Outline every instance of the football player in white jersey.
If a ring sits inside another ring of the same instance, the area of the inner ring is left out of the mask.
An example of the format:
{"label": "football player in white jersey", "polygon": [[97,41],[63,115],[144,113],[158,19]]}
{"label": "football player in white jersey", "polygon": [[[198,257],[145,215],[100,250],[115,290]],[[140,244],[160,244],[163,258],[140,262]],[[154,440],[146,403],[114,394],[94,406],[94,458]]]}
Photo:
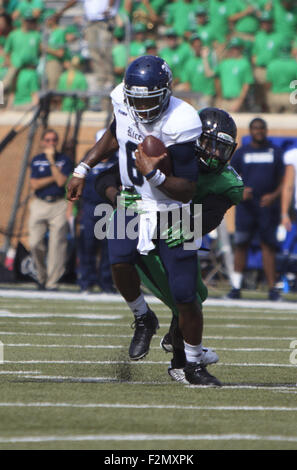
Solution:
{"label": "football player in white jersey", "polygon": [[[187,103],[171,95],[172,72],[164,60],[155,56],[142,56],[131,63],[126,70],[124,81],[112,91],[111,96],[114,112],[114,120],[103,136],[74,171],[73,177],[69,183],[67,196],[69,200],[74,201],[80,198],[84,185],[84,179],[89,170],[102,159],[118,150],[121,181],[125,189],[134,188],[141,197],[141,211],[145,216],[140,215],[137,236],[131,238],[119,224],[123,219],[127,227],[134,217],[126,214],[125,209],[117,209],[113,219],[114,237],[108,237],[109,255],[115,284],[133,313],[135,318],[135,331],[129,349],[129,355],[132,360],[142,359],[148,352],[151,340],[158,327],[158,319],[146,303],[140,288],[140,279],[135,266],[135,261],[139,255],[156,248],[168,274],[168,282],[179,312],[179,325],[184,342],[186,358],[185,375],[188,382],[197,385],[221,385],[220,381],[209,373],[201,360],[203,353],[202,345],[203,315],[196,296],[197,276],[197,249],[185,249],[182,243],[170,248],[163,237],[155,235],[159,220],[156,214],[174,204],[181,207],[189,204],[196,190],[199,170],[195,150],[195,143],[201,133],[201,121],[195,109]],[[162,141],[167,148],[171,161],[173,175],[167,176],[157,168],[162,158],[148,158],[144,152],[141,143],[147,135],[153,135]],[[121,217],[123,210],[125,217]]]}

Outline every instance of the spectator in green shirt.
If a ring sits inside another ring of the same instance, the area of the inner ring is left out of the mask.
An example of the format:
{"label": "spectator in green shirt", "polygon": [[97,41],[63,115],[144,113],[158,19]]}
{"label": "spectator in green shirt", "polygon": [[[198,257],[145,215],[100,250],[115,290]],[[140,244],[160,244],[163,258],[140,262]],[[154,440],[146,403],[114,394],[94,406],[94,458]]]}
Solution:
{"label": "spectator in green shirt", "polygon": [[[59,79],[57,87],[58,91],[79,92],[79,91],[83,92],[88,90],[88,84],[84,74],[80,70],[81,58],[77,56],[74,56],[71,61],[70,69],[62,73]],[[70,112],[71,111],[75,111],[79,109],[84,109],[86,106],[85,100],[68,96],[62,99],[62,103],[61,110]]]}
{"label": "spectator in green shirt", "polygon": [[218,41],[224,43],[229,33],[229,23],[228,19],[229,15],[229,6],[227,0],[209,0],[209,17],[210,23],[218,36]]}
{"label": "spectator in green shirt", "polygon": [[260,22],[260,29],[255,36],[252,51],[252,59],[255,82],[255,101],[260,107],[260,111],[267,112],[268,109],[267,104],[266,69],[269,63],[278,56],[279,50],[282,44],[286,41],[286,37],[280,33],[274,32],[273,27],[273,14],[269,11],[264,11],[259,18]]}
{"label": "spectator in green shirt", "polygon": [[24,19],[26,15],[30,13],[36,20],[40,20],[39,19],[44,8],[44,4],[43,0],[21,0],[17,5],[13,13],[12,12],[12,17],[16,26],[19,26],[19,22],[23,17]]}
{"label": "spectator in green shirt", "polygon": [[67,48],[67,44],[65,34],[65,30],[59,26],[59,18],[51,15],[47,18],[46,23],[49,30],[49,34],[47,44],[42,46],[43,51],[46,55],[46,65],[45,70],[47,81],[47,88],[51,90],[56,89],[58,82],[60,76],[63,71],[63,62],[65,57],[65,53]]}
{"label": "spectator in green shirt", "polygon": [[20,29],[12,30],[6,40],[4,49],[6,57],[6,61],[9,65],[7,73],[3,81],[4,91],[10,90],[10,91],[15,89],[15,83],[18,72],[25,67],[37,66],[40,55],[41,40],[41,36],[40,32],[36,31],[36,21],[31,13],[27,13],[22,21],[22,26]]}
{"label": "spectator in green shirt", "polygon": [[162,15],[166,6],[166,4],[169,2],[166,0],[151,0],[150,3],[152,8],[157,15]]}
{"label": "spectator in green shirt", "polygon": [[165,33],[165,43],[164,47],[159,50],[159,56],[164,59],[172,70],[173,78],[173,86],[175,87],[180,81],[180,76],[185,62],[188,56],[187,51],[185,55],[184,45],[173,28],[168,28]]}
{"label": "spectator in green shirt", "polygon": [[195,14],[196,20],[196,31],[200,37],[202,41],[204,46],[210,46],[214,40],[218,40],[220,37],[214,29],[213,25],[209,21],[207,10],[203,5],[199,5],[196,10]]}
{"label": "spectator in green shirt", "polygon": [[165,18],[165,24],[173,28],[178,36],[183,36],[189,25],[193,23],[195,12],[197,6],[196,2],[192,2],[191,0],[179,0],[177,1],[168,3],[168,4],[165,8],[164,14]]}
{"label": "spectator in green shirt", "polygon": [[283,34],[275,32],[273,26],[273,16],[272,12],[264,11],[259,18],[260,22],[260,28],[255,37],[252,52],[252,59],[253,63],[256,67],[260,67],[265,68],[271,60],[277,57],[280,47],[286,39],[286,38]]}
{"label": "spectator in green shirt", "polygon": [[158,54],[158,49],[156,41],[151,39],[149,39],[145,41],[146,54],[148,55],[152,55],[157,56]]}
{"label": "spectator in green shirt", "polygon": [[244,43],[240,38],[233,37],[228,44],[228,50],[227,57],[220,62],[216,68],[217,82],[217,102],[216,106],[230,112],[239,112],[244,110],[245,101],[251,85],[254,83],[252,68],[247,58],[243,54]]}
{"label": "spectator in green shirt", "polygon": [[133,36],[132,40],[130,44],[130,55],[129,62],[131,62],[136,59],[136,58],[145,54],[145,47],[144,42],[146,38],[147,34],[147,28],[145,24],[143,23],[136,23],[132,26]]}
{"label": "spectator in green shirt", "polygon": [[257,16],[260,9],[264,7],[268,0],[233,0],[229,2],[229,21],[231,25],[231,29],[233,29],[237,32],[242,33],[254,34],[258,31],[259,24]]}
{"label": "spectator in green shirt", "polygon": [[284,112],[288,113],[292,113],[296,112],[296,105],[291,103],[290,98],[293,90],[290,86],[291,83],[296,80],[297,74],[297,63],[296,58],[291,55],[291,45],[285,45],[281,48],[279,57],[270,62],[267,68],[267,75],[268,103],[270,112],[275,113],[280,113]]}
{"label": "spectator in green shirt", "polygon": [[13,100],[13,108],[16,108],[20,110],[24,110],[28,109],[34,105],[37,105],[39,100],[38,93],[40,89],[37,71],[32,67],[27,67],[29,68],[24,68],[19,72],[16,83],[16,89]]}
{"label": "spectator in green shirt", "polygon": [[12,30],[12,21],[10,15],[4,12],[3,12],[1,13],[0,14],[0,44],[3,46],[7,37]]}
{"label": "spectator in green shirt", "polygon": [[124,73],[128,62],[128,55],[127,46],[124,41],[124,29],[119,27],[114,30],[113,36],[112,57],[113,71],[115,78],[115,83],[118,84],[123,80]]}
{"label": "spectator in green shirt", "polygon": [[189,39],[193,50],[193,56],[185,64],[181,76],[181,82],[184,84],[183,91],[191,91],[197,93],[197,98],[190,100],[192,105],[197,109],[200,109],[206,107],[211,107],[213,104],[216,91],[215,88],[214,71],[213,73],[214,65],[210,68],[209,63],[210,57],[209,52],[209,48],[205,47],[201,38],[198,34],[195,34]]}
{"label": "spectator in green shirt", "polygon": [[[137,1],[133,0],[125,0],[120,8],[120,14],[126,13],[129,17],[132,23],[142,22],[151,29],[153,29],[154,25],[158,24],[160,20],[158,16],[157,10],[162,9],[162,1],[164,4],[164,0],[160,1],[161,0],[152,0],[154,1],[146,0]],[[160,5],[157,5],[159,1]]]}
{"label": "spectator in green shirt", "polygon": [[10,15],[11,15],[16,8],[19,2],[19,0],[2,0],[2,5],[0,1],[0,8],[1,12],[4,12]]}
{"label": "spectator in green shirt", "polygon": [[296,34],[297,24],[297,6],[295,0],[274,0],[273,9],[274,18],[275,26],[275,31],[282,34],[287,36],[292,40]]}

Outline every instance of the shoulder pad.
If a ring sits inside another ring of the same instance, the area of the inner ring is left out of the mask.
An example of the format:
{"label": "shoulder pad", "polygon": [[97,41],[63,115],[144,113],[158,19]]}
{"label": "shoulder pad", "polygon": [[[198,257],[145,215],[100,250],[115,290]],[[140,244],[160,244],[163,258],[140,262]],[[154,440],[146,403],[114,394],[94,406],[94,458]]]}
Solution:
{"label": "shoulder pad", "polygon": [[119,105],[124,103],[123,84],[124,83],[121,83],[115,87],[110,94],[110,97],[113,103]]}
{"label": "shoulder pad", "polygon": [[170,101],[169,109],[166,115],[162,130],[164,138],[164,142],[166,146],[184,142],[194,141],[198,139],[202,130],[202,124],[199,116],[196,110],[189,104],[179,99],[172,97]]}

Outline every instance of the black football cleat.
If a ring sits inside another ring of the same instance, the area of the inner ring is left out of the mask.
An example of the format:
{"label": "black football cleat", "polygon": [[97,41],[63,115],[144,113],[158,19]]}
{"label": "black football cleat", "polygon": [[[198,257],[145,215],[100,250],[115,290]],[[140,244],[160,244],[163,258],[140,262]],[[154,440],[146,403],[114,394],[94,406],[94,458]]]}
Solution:
{"label": "black football cleat", "polygon": [[168,353],[173,351],[172,339],[170,334],[169,332],[164,335],[164,336],[161,340],[160,345],[163,350]]}
{"label": "black football cleat", "polygon": [[221,382],[215,377],[210,374],[207,370],[205,366],[200,363],[187,362],[184,368],[185,378],[189,384],[193,385],[208,386],[222,386]]}
{"label": "black football cleat", "polygon": [[135,331],[129,347],[129,356],[131,360],[138,360],[144,357],[148,354],[151,340],[156,331],[159,327],[159,323],[157,318],[153,311],[148,310],[148,312],[140,317],[136,318],[132,325],[135,329]]}
{"label": "black football cleat", "polygon": [[232,288],[229,292],[226,297],[228,299],[232,299],[234,300],[241,299],[241,290],[236,288]]}

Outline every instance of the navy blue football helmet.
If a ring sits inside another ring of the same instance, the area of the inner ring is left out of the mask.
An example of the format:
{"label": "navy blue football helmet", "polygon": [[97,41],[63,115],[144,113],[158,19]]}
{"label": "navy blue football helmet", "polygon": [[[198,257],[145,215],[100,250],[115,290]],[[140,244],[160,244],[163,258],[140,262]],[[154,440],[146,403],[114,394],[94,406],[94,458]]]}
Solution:
{"label": "navy blue football helmet", "polygon": [[150,123],[158,119],[161,115],[168,107],[171,94],[172,73],[167,63],[162,58],[155,56],[149,55],[147,56],[142,56],[133,61],[127,68],[124,79],[124,95],[126,104],[130,114],[135,121],[145,124]]}
{"label": "navy blue football helmet", "polygon": [[230,160],[236,148],[237,126],[230,114],[223,110],[218,108],[209,107],[204,109],[198,113],[202,123],[202,132],[196,143],[197,153],[200,170],[207,172],[220,173]]}

